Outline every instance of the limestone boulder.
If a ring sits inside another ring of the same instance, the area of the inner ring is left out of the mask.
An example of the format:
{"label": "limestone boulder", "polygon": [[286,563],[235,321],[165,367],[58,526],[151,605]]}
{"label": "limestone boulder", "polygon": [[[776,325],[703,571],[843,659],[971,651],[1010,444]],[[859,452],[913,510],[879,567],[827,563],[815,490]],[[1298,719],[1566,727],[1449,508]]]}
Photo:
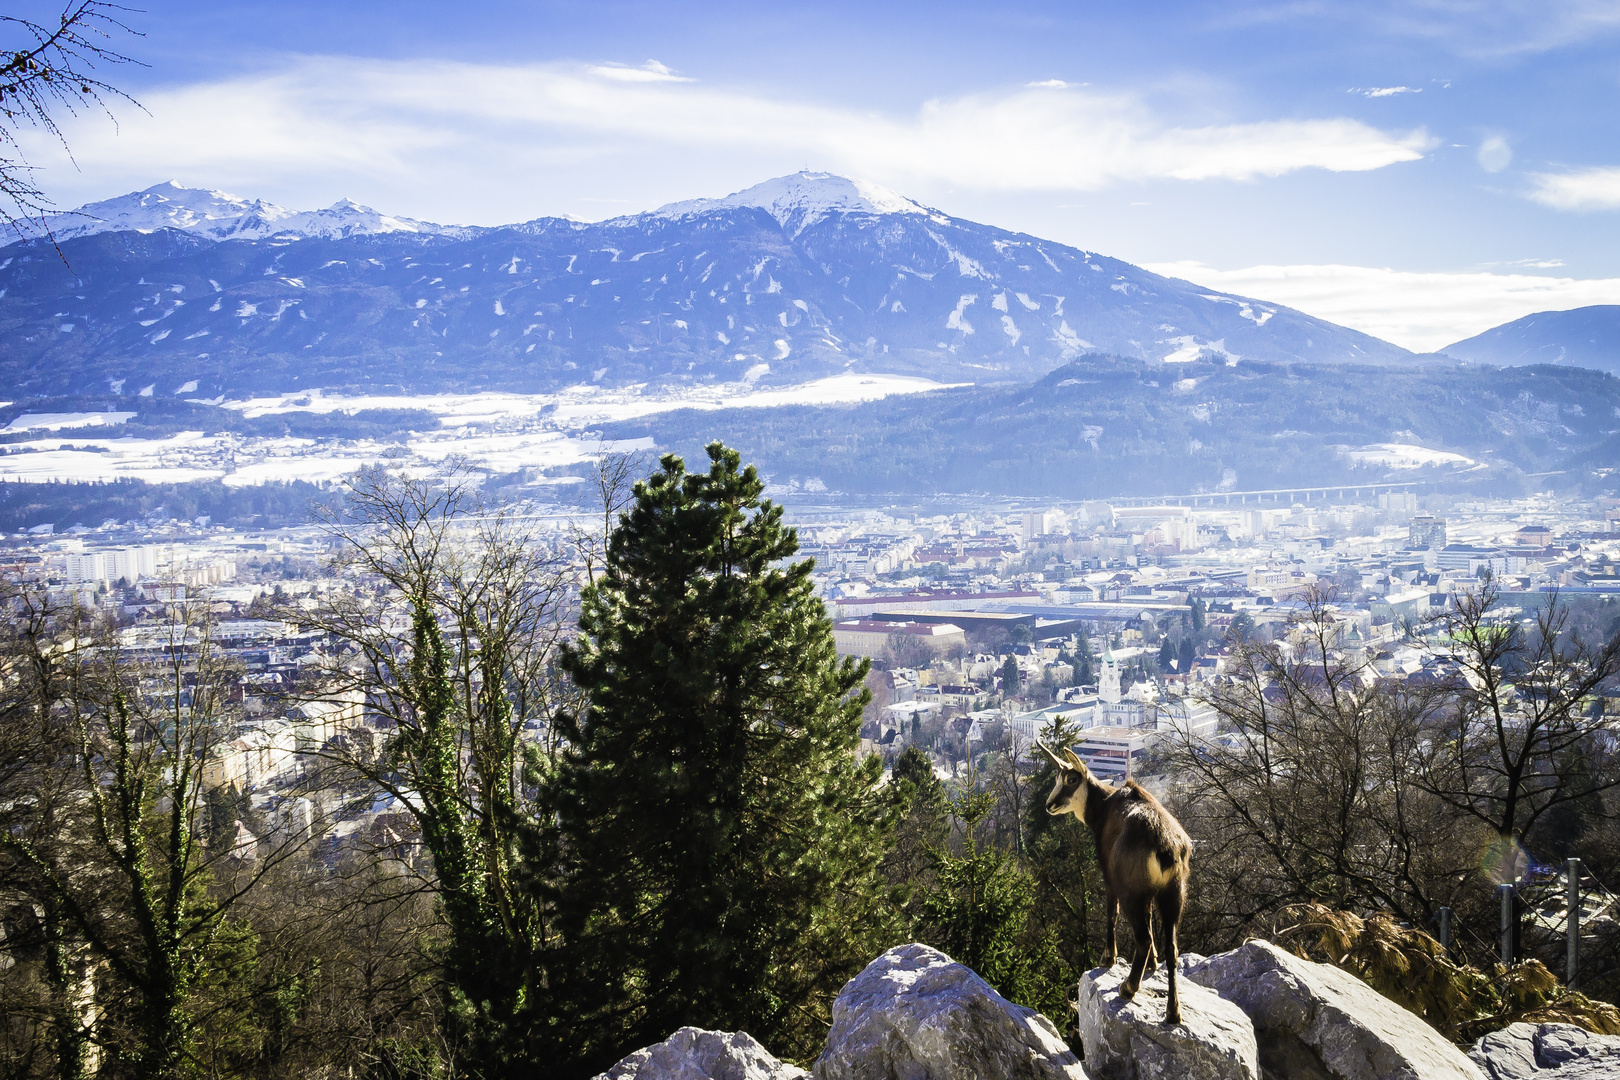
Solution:
{"label": "limestone boulder", "polygon": [[1254,1027],[1262,1071],[1268,1076],[1323,1080],[1480,1080],[1483,1075],[1473,1061],[1423,1020],[1383,996],[1355,976],[1331,966],[1300,959],[1267,942],[1257,940],[1185,967],[1187,979],[1214,991],[1246,1013]]}
{"label": "limestone boulder", "polygon": [[682,1027],[663,1042],[638,1050],[628,1055],[594,1080],[803,1080],[809,1075],[802,1068],[779,1061],[748,1033],[715,1032],[692,1027]]}
{"label": "limestone boulder", "polygon": [[1468,1055],[1490,1080],[1612,1080],[1620,1075],[1620,1037],[1592,1033],[1574,1025],[1516,1023],[1478,1039]]}
{"label": "limestone boulder", "polygon": [[1087,1075],[1052,1023],[1038,1012],[1007,1001],[974,972],[935,949],[918,943],[891,948],[850,981],[836,998],[828,1044],[812,1070],[817,1080],[1082,1080]]}
{"label": "limestone boulder", "polygon": [[1117,990],[1129,974],[1129,963],[1120,960],[1113,968],[1097,968],[1083,975],[1078,990],[1078,1023],[1087,1073],[1096,1080],[1257,1080],[1261,1076],[1254,1028],[1245,1012],[1213,991],[1182,977],[1178,986],[1183,1020],[1171,1026],[1163,1023],[1168,988],[1166,972],[1159,970],[1148,976],[1131,1002],[1120,1002]]}

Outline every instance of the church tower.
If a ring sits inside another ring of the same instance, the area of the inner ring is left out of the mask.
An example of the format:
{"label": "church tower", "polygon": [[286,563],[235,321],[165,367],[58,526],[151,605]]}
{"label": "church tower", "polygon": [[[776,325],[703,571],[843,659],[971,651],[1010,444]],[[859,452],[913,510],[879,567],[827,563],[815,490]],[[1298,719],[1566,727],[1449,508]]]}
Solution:
{"label": "church tower", "polygon": [[1102,655],[1099,688],[1099,695],[1101,702],[1111,704],[1120,702],[1122,698],[1120,672],[1120,665],[1110,649]]}

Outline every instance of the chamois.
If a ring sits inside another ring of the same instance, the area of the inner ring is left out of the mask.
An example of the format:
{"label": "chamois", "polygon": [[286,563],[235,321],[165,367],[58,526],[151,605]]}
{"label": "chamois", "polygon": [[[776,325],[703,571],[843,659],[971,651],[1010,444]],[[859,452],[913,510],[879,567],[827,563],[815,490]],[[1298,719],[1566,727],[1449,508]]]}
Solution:
{"label": "chamois", "polygon": [[1106,950],[1102,966],[1112,966],[1116,956],[1115,933],[1116,909],[1122,906],[1134,935],[1136,948],[1132,968],[1118,995],[1127,1002],[1135,995],[1154,956],[1151,916],[1155,905],[1163,921],[1163,945],[1168,968],[1168,994],[1165,1023],[1180,1023],[1176,968],[1178,956],[1177,933],[1188,887],[1191,840],[1176,819],[1155,797],[1130,778],[1118,789],[1100,782],[1072,750],[1064,747],[1062,758],[1042,741],[1036,745],[1058,768],[1057,780],[1045,806],[1049,815],[1072,813],[1091,830],[1105,887]]}

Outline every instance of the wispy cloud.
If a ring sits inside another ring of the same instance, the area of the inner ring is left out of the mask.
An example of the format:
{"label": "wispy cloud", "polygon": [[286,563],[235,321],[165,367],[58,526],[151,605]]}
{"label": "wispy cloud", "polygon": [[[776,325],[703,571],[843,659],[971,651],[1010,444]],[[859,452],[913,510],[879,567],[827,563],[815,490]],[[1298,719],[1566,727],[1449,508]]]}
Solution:
{"label": "wispy cloud", "polygon": [[1359,87],[1351,88],[1346,92],[1372,98],[1392,97],[1400,94],[1421,93],[1421,88],[1413,88],[1402,85],[1400,86],[1363,88]]}
{"label": "wispy cloud", "polygon": [[1485,172],[1494,174],[1501,172],[1511,164],[1513,154],[1511,146],[1505,136],[1492,134],[1481,140],[1476,152],[1476,160]]}
{"label": "wispy cloud", "polygon": [[1603,210],[1620,208],[1620,166],[1586,168],[1562,173],[1539,173],[1532,177],[1534,188],[1529,196],[1536,201],[1559,210]]}
{"label": "wispy cloud", "polygon": [[1150,270],[1226,291],[1285,304],[1315,316],[1346,325],[1419,352],[1433,351],[1501,324],[1538,311],[1620,303],[1620,278],[1582,279],[1515,273],[1462,272],[1418,272],[1344,265],[1288,265],[1219,270],[1194,262],[1149,264]]}
{"label": "wispy cloud", "polygon": [[1390,37],[1424,40],[1456,55],[1484,58],[1496,58],[1541,53],[1585,42],[1620,31],[1620,7],[1611,0],[1364,0],[1356,4],[1324,3],[1314,0],[1257,0],[1227,12],[1221,22],[1231,25],[1316,21],[1358,25]]}
{"label": "wispy cloud", "polygon": [[676,74],[667,66],[656,60],[649,60],[638,68],[615,63],[586,67],[587,72],[598,77],[627,82],[689,82],[694,80]]}
{"label": "wispy cloud", "polygon": [[[125,177],[147,181],[177,175],[251,188],[278,177],[329,177],[336,189],[367,194],[367,183],[409,176],[418,189],[491,191],[504,181],[514,192],[531,188],[540,172],[602,158],[660,168],[717,156],[804,160],[899,187],[917,183],[991,191],[1096,191],[1121,182],[1161,179],[1246,181],[1304,170],[1363,171],[1421,158],[1432,142],[1424,131],[1386,132],[1350,118],[1288,119],[1181,126],[1133,97],[1050,80],[1029,86],[931,100],[907,115],[847,109],[720,86],[674,72],[662,64],[524,65],[378,61],[346,57],[308,57],[273,71],[142,94],[150,116],[128,116],[117,135],[103,122],[76,126],[67,133],[86,181],[106,176],[101,193],[112,194]],[[47,140],[28,146],[32,159],[44,164],[64,164]],[[465,206],[460,220],[485,220],[479,206]]]}

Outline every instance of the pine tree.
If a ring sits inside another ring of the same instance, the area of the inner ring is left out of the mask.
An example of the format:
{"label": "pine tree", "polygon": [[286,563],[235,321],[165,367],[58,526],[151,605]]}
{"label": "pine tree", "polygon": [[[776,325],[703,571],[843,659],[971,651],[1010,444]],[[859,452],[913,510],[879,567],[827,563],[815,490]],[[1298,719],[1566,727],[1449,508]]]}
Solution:
{"label": "pine tree", "polygon": [[575,1064],[596,1068],[685,1024],[750,1032],[782,1054],[809,1058],[822,1043],[835,991],[882,947],[892,916],[879,872],[891,813],[877,791],[881,761],[855,759],[868,665],[837,657],[825,608],[812,592],[811,561],[789,562],[798,545],[779,508],[761,499],[763,484],[736,452],[714,443],[708,473],[688,473],[680,457],[665,455],[658,472],[639,484],[609,543],[604,571],[582,594],[580,640],[565,653],[564,667],[590,701],[582,713],[564,720],[570,749],[558,776],[558,814],[571,860],[558,898],[563,924],[575,946],[573,999],[592,1020]]}
{"label": "pine tree", "polygon": [[996,806],[993,792],[969,789],[949,799],[950,813],[961,825],[961,846],[955,853],[942,844],[934,849],[934,881],[922,904],[918,930],[922,939],[973,970],[1009,999],[1053,1015],[1061,1015],[1066,1003],[1066,984],[1073,982],[1058,952],[1056,935],[1032,920],[1038,885],[1012,854],[983,839],[980,828]]}
{"label": "pine tree", "polygon": [[1093,655],[1088,636],[1082,630],[1077,636],[1075,677],[1074,681],[1076,685],[1090,685],[1096,683],[1096,675],[1093,665]]}
{"label": "pine tree", "polygon": [[1001,670],[1002,688],[1004,695],[1011,696],[1017,693],[1020,687],[1020,673],[1015,656],[1007,655]]}

